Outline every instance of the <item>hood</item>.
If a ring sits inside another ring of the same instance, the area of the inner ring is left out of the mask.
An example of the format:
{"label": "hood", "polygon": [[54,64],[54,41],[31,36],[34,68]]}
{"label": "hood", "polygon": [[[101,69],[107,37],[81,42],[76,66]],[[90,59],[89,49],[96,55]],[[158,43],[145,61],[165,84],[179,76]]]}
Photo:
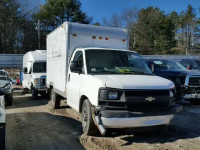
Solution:
{"label": "hood", "polygon": [[169,89],[174,87],[174,83],[169,80],[162,78],[163,77],[145,75],[94,75],[94,77],[104,82],[106,86],[107,87],[111,88],[126,89]]}
{"label": "hood", "polygon": [[0,80],[0,88],[4,87],[6,84],[10,83],[10,81],[6,80]]}
{"label": "hood", "polygon": [[32,73],[32,78],[41,78],[41,76],[46,76],[46,73],[34,73],[33,75]]}
{"label": "hood", "polygon": [[165,73],[169,75],[169,74],[175,76],[187,76],[189,74],[199,74],[200,76],[200,71],[190,70],[183,70],[179,69],[181,70],[162,70],[154,72],[156,73],[160,73],[158,72],[165,74]]}

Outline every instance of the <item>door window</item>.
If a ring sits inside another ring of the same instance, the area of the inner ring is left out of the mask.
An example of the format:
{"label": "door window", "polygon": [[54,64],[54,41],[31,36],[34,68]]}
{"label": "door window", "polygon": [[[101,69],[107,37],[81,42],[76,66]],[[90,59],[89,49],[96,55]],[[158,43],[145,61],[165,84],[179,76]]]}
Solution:
{"label": "door window", "polygon": [[77,61],[78,63],[78,65],[81,69],[82,67],[82,73],[84,73],[83,60],[83,52],[81,51],[77,51],[73,59],[73,61]]}

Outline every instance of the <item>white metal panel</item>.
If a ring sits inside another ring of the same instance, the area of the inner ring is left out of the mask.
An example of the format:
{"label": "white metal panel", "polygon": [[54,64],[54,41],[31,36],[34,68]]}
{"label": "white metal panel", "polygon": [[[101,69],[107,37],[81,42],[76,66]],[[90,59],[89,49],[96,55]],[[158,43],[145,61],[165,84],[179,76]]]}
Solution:
{"label": "white metal panel", "polygon": [[[71,56],[75,49],[79,48],[94,47],[116,49],[116,48],[121,49],[128,49],[128,45],[129,37],[128,33],[125,29],[111,28],[103,27],[73,23],[66,22],[52,32],[47,36],[47,86],[49,86],[51,82],[55,88],[63,92],[66,92],[67,76],[68,66]],[[96,38],[95,40],[93,37],[94,35]]]}
{"label": "white metal panel", "polygon": [[66,29],[62,26],[58,28],[57,28],[55,32],[52,32],[52,34],[49,34],[47,38],[47,83],[48,87],[52,82],[55,88],[61,90],[59,91],[65,92],[66,78],[66,56],[67,36],[65,30]]}

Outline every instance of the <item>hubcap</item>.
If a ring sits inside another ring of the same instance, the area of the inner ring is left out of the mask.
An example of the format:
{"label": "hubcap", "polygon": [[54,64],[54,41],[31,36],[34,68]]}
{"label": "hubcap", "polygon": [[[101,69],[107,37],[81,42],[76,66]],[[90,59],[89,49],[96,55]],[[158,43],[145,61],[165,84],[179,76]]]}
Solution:
{"label": "hubcap", "polygon": [[87,124],[88,117],[87,116],[87,111],[86,107],[84,107],[83,112],[82,116],[83,114],[82,118],[83,117],[82,119],[84,129],[85,128]]}

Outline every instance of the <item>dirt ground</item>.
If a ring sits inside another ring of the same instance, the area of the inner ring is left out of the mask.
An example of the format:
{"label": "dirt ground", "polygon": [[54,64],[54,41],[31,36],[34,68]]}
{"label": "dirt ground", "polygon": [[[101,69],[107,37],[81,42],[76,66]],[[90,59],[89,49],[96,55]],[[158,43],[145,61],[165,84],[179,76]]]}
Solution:
{"label": "dirt ground", "polygon": [[184,111],[176,115],[170,124],[169,131],[164,134],[155,131],[137,132],[120,130],[116,131],[110,131],[110,134],[104,137],[97,135],[96,137],[88,136],[82,134],[80,119],[80,115],[68,106],[64,106],[60,109],[55,111],[50,108],[48,99],[44,99],[32,100],[30,93],[26,95],[21,95],[19,90],[14,93],[14,102],[13,106],[7,108],[6,142],[7,150],[20,150],[31,149],[50,150],[59,149],[63,150],[74,149],[88,149],[92,150],[96,149],[115,150],[141,150],[145,149],[150,150],[172,150],[170,149],[179,150],[193,150],[200,149],[200,106],[196,106],[188,104],[184,105]]}

